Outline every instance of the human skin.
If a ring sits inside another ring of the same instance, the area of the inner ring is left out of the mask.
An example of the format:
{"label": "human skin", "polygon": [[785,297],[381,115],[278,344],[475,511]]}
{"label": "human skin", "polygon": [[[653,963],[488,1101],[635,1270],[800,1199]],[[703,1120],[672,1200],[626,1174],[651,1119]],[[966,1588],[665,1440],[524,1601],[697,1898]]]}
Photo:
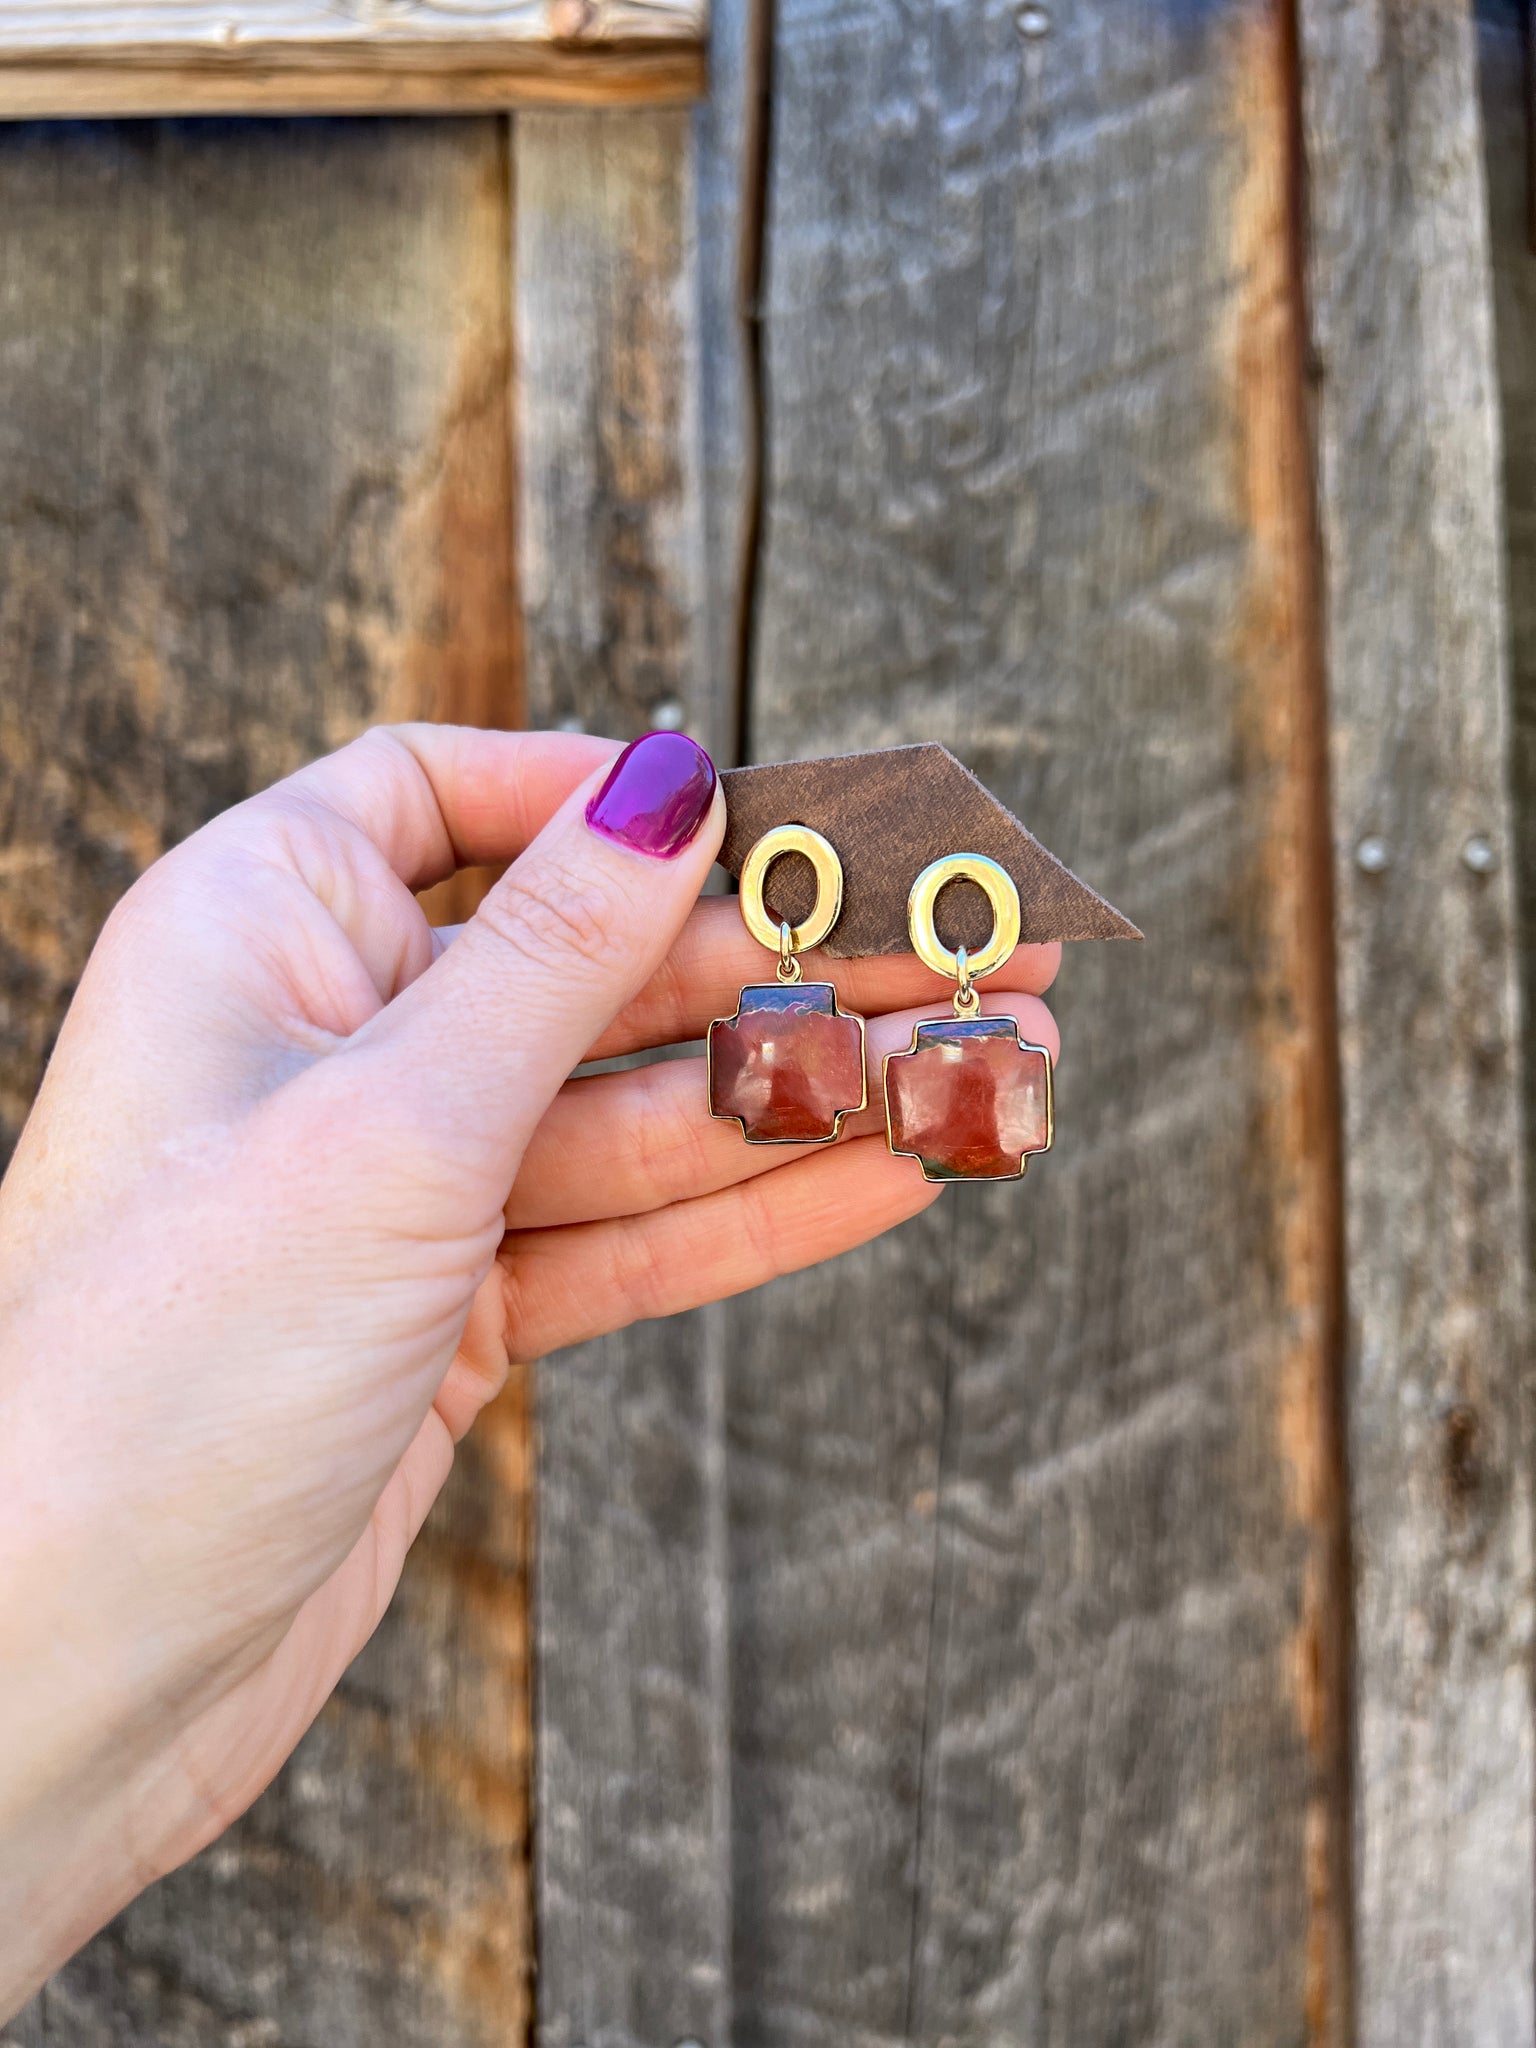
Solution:
{"label": "human skin", "polygon": [[[869,1023],[870,1107],[834,1146],[754,1148],[706,1113],[702,1058],[570,1080],[583,1061],[697,1038],[768,965],[729,900],[698,898],[723,833],[724,804],[709,774],[699,829],[667,859],[592,829],[586,815],[619,750],[596,738],[408,727],[380,730],[222,816],[154,866],[117,906],[94,950],[0,1198],[0,2018],[131,1897],[213,1839],[265,1788],[378,1622],[460,1440],[516,1361],[729,1294],[849,1248],[917,1214],[941,1193],[881,1138],[880,1065],[922,1014],[942,1014],[946,988],[912,958],[812,964]],[[988,985],[986,1008],[1018,1014],[1028,1039],[1057,1048],[1043,1004],[1059,949],[1022,947]],[[412,894],[470,863],[512,862],[469,925],[435,933]]]}

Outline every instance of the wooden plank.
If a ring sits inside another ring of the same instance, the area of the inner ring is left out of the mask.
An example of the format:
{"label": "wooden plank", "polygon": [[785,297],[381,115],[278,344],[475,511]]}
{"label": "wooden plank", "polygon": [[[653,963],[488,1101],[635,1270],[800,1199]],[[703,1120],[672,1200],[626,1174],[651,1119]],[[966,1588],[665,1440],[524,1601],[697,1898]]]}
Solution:
{"label": "wooden plank", "polygon": [[1341,2039],[1335,1565],[1340,1517],[1330,1389],[1338,1274],[1323,849],[1299,320],[1292,272],[1290,66],[1279,10],[1257,3],[938,10],[781,0],[766,241],[767,500],[752,730],[760,759],[927,738],[949,743],[1047,843],[1145,927],[1146,948],[1087,948],[1064,965],[1057,1151],[1023,1189],[955,1190],[900,1236],[728,1310],[735,2044]]}
{"label": "wooden plank", "polygon": [[512,0],[512,4],[444,4],[444,0],[399,0],[358,8],[289,0],[0,0],[0,119],[127,114],[448,110],[528,103],[662,103],[694,97],[703,87],[708,0]]}
{"label": "wooden plank", "polygon": [[1349,1449],[1356,1590],[1355,1793],[1359,2042],[1525,2043],[1532,2031],[1531,1471],[1521,1403],[1526,1344],[1523,1212],[1498,407],[1484,162],[1470,5],[1402,9],[1383,0],[1302,0],[1301,21],[1332,753],[1348,1246]]}
{"label": "wooden plank", "polygon": [[723,768],[740,759],[748,683],[748,646],[761,485],[762,402],[755,375],[757,302],[760,280],[761,182],[772,0],[713,0],[710,28],[710,87],[692,118],[697,215],[699,414],[702,449],[704,575],[702,660],[711,684],[713,755]]}
{"label": "wooden plank", "polygon": [[[695,271],[694,184],[687,115],[529,115],[515,130],[519,434],[522,451],[521,550],[531,713],[540,721],[632,736],[651,727],[680,724],[709,710],[699,642],[703,600]],[[720,743],[717,729],[696,733],[711,749]]]}
{"label": "wooden plank", "polygon": [[[693,2038],[723,2048],[730,2040],[723,1402],[719,1311],[708,1311],[616,1335],[539,1367],[539,1517],[536,1609],[538,2038],[548,2048],[641,2048]],[[531,717],[628,736],[655,725],[684,726],[725,759],[736,727],[732,669],[711,659],[724,644],[736,560],[729,507],[704,515],[704,406],[722,439],[730,431],[730,362],[717,360],[701,383],[700,329],[723,342],[730,315],[714,298],[728,269],[716,243],[730,216],[719,109],[693,131],[683,115],[522,117],[515,127],[518,373],[522,552]],[[731,67],[717,63],[715,93],[729,95]],[[711,188],[701,258],[701,191]],[[711,474],[727,460],[716,442]]]}
{"label": "wooden plank", "polygon": [[[80,964],[107,909],[141,866],[212,813],[378,718],[457,713],[514,722],[520,710],[512,546],[507,145],[504,123],[12,129],[0,136],[0,674],[0,1066],[7,1141],[20,1122]],[[410,1564],[395,1608],[273,1790],[226,1840],[137,1903],[47,1988],[10,2036],[33,2048],[274,2042],[457,2048],[518,2038],[529,2006],[524,1428],[517,1388],[476,1433]]]}

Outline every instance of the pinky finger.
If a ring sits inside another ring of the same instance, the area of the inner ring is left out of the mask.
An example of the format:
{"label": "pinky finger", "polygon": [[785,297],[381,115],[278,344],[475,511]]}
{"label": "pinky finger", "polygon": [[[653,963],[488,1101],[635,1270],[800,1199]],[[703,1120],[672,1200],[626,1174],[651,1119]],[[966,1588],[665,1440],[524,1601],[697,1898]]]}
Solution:
{"label": "pinky finger", "polygon": [[883,1139],[868,1138],[841,1145],[735,1186],[638,1216],[512,1234],[500,1254],[507,1315],[507,1345],[511,1355],[530,1359],[648,1318],[670,1315],[741,1292],[864,1243],[929,1207],[943,1189],[922,1179],[912,1161],[891,1156]]}

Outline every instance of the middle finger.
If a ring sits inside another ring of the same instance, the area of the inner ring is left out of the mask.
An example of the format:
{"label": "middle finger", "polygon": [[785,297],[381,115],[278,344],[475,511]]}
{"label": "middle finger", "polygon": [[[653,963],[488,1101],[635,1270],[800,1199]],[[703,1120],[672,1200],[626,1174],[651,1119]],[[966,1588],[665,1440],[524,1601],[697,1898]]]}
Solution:
{"label": "middle finger", "polygon": [[[505,1212],[508,1229],[542,1228],[646,1212],[731,1186],[826,1148],[818,1145],[746,1144],[735,1121],[715,1120],[707,1112],[705,1059],[698,1057],[568,1081],[531,1139]],[[883,1063],[886,1054],[907,1049],[917,1020],[942,1013],[933,1003],[866,1019],[868,1107],[843,1122],[844,1139],[884,1132]],[[992,990],[983,996],[983,1012],[1017,1016],[1024,1039],[1058,1054],[1060,1037],[1050,1013],[1040,999]]]}
{"label": "middle finger", "polygon": [[[704,898],[695,907],[664,965],[584,1055],[586,1060],[605,1059],[700,1038],[713,1018],[733,1012],[741,986],[772,981],[777,959],[749,936],[734,898]],[[805,981],[831,981],[844,1008],[869,1016],[921,1003],[943,1006],[954,987],[909,954],[837,961],[817,952],[801,955]],[[1060,961],[1059,943],[1022,944],[988,980],[988,988],[1040,995],[1052,984]],[[444,927],[433,933],[438,952],[452,942],[460,927]]]}

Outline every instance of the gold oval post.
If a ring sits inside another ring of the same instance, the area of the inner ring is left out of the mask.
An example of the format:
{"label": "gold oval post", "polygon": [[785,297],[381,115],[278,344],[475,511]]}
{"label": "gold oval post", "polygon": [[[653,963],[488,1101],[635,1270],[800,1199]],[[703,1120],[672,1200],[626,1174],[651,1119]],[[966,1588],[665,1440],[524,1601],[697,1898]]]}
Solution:
{"label": "gold oval post", "polygon": [[[1018,945],[1021,931],[1021,909],[1017,887],[1008,872],[989,857],[973,854],[957,854],[938,859],[923,870],[914,883],[908,901],[909,931],[914,952],[929,968],[957,982],[956,1014],[974,1014],[979,1002],[970,983],[1003,965]],[[957,953],[944,946],[936,933],[935,912],[938,895],[947,884],[961,879],[973,881],[985,892],[993,912],[993,930],[985,945],[973,953],[963,948]]]}
{"label": "gold oval post", "polygon": [[[771,950],[796,955],[817,946],[831,931],[842,909],[843,867],[834,847],[821,834],[802,824],[789,823],[770,830],[754,844],[741,869],[740,898],[743,920],[754,938]],[[779,857],[799,852],[811,863],[816,879],[816,899],[810,915],[798,926],[788,930],[768,913],[764,895],[768,872]]]}

